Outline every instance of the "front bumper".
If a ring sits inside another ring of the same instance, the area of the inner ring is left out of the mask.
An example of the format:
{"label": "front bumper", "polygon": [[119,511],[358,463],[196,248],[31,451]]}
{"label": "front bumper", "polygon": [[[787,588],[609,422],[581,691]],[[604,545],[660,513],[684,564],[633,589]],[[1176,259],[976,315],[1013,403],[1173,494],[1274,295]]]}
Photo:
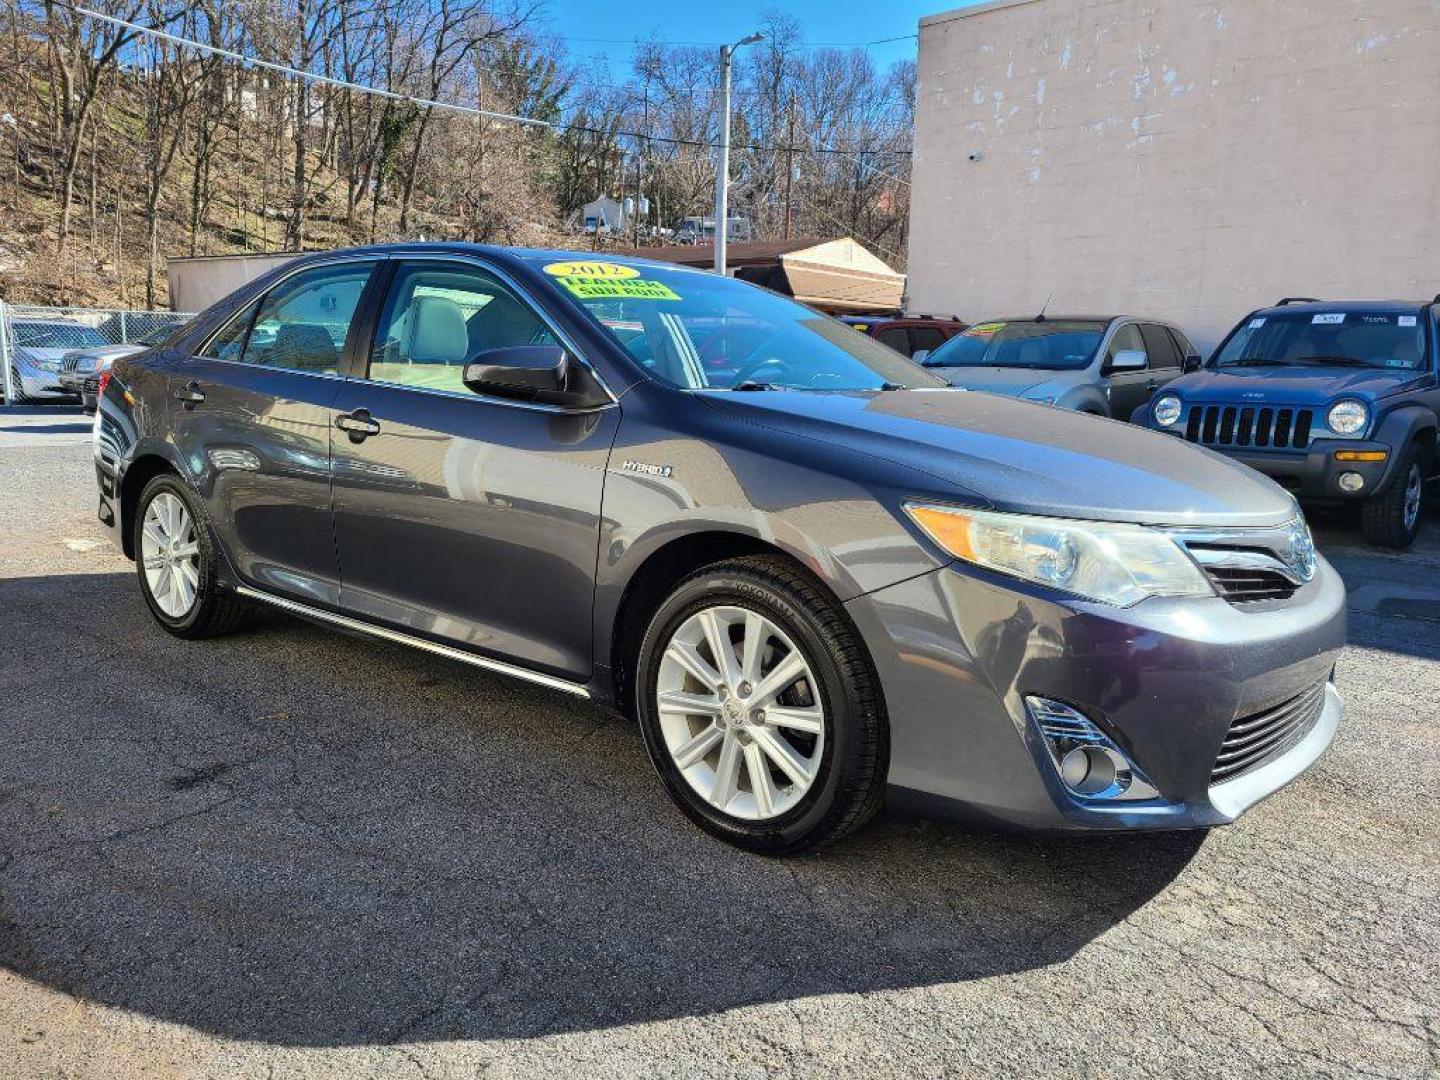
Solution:
{"label": "front bumper", "polygon": [[[1396,456],[1390,444],[1368,440],[1319,439],[1303,452],[1287,452],[1241,451],[1228,448],[1210,448],[1263,473],[1304,499],[1364,499],[1382,490],[1388,482]],[[1334,454],[1341,451],[1386,452],[1385,461],[1337,461]],[[1358,473],[1365,481],[1358,491],[1348,492],[1340,487],[1339,476],[1348,472]]]}
{"label": "front bumper", "polygon": [[[1321,713],[1299,741],[1263,764],[1225,783],[1211,784],[1211,773],[1233,721],[1287,700],[1328,679],[1345,636],[1344,586],[1323,559],[1314,579],[1283,604],[1240,607],[1218,598],[1146,601],[1126,610],[1077,601],[970,567],[954,565],[848,602],[879,671],[891,724],[890,784],[896,797],[989,824],[1051,831],[1195,828],[1223,824],[1304,772],[1328,747],[1342,715],[1339,695],[1327,684]],[[1043,740],[1023,704],[1027,694],[1070,703],[1096,722],[1148,777],[1160,794],[1154,801],[1100,803],[1075,796],[1060,782]]]}
{"label": "front bumper", "polygon": [[71,390],[64,383],[63,373],[45,370],[17,361],[15,371],[19,375],[20,389],[25,396],[32,399],[51,398],[61,398],[73,400],[81,395],[79,389]]}

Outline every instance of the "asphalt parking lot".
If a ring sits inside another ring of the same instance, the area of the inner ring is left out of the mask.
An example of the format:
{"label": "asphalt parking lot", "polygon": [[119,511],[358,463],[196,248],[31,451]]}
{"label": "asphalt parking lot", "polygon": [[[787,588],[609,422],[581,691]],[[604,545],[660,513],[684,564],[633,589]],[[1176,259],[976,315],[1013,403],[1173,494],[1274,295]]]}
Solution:
{"label": "asphalt parking lot", "polygon": [[151,624],[127,564],[95,527],[87,422],[76,413],[0,412],[0,1076],[537,1075],[1099,1074],[1423,1076],[1440,1069],[1440,516],[1405,555],[1365,549],[1346,519],[1317,521],[1320,544],[1351,586],[1351,642],[1337,673],[1349,713],[1333,748],[1311,773],[1228,828],[1206,834],[1066,840],[999,836],[891,814],[842,844],[800,861],[759,860],[706,838],[672,809],[627,722],[575,701],[440,660],[278,617],[228,640],[182,644]]}

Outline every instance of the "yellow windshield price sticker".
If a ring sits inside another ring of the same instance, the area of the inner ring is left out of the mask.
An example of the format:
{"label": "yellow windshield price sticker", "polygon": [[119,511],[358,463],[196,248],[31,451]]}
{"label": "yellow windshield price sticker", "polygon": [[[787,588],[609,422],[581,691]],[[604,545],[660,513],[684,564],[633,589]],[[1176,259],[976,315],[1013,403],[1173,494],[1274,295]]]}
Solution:
{"label": "yellow windshield price sticker", "polygon": [[661,282],[641,279],[606,279],[575,276],[557,277],[557,283],[579,299],[625,299],[679,301],[681,297]]}
{"label": "yellow windshield price sticker", "polygon": [[1006,324],[1002,322],[995,322],[973,326],[967,331],[967,335],[972,336],[991,336],[1005,327]]}
{"label": "yellow windshield price sticker", "polygon": [[548,264],[543,268],[546,274],[561,278],[578,278],[611,280],[636,278],[640,276],[640,270],[634,267],[602,261],[571,261]]}

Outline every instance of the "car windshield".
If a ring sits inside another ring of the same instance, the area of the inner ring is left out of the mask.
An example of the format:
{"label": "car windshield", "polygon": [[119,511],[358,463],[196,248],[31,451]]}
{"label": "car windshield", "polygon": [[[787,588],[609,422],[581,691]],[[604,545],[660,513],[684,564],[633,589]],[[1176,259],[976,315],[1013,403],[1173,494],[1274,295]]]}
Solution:
{"label": "car windshield", "polygon": [[1253,317],[1228,339],[1212,362],[1218,367],[1270,364],[1313,365],[1319,367],[1343,365],[1416,370],[1424,366],[1424,323],[1414,311],[1316,311],[1312,309]]}
{"label": "car windshield", "polygon": [[1043,322],[984,322],[973,326],[930,353],[925,361],[927,367],[990,367],[1055,370],[1079,370],[1089,366],[1104,335],[1106,324],[1100,321],[1063,320],[1047,320]]}
{"label": "car windshield", "polygon": [[699,390],[793,389],[827,391],[946,387],[946,383],[896,352],[832,318],[761,288],[705,272],[604,262],[552,262],[543,267],[561,291],[593,317],[650,375],[673,386]]}
{"label": "car windshield", "polygon": [[61,348],[72,349],[96,347],[109,344],[108,340],[94,328],[78,324],[62,323],[27,322],[16,321],[10,325],[17,345],[32,348]]}

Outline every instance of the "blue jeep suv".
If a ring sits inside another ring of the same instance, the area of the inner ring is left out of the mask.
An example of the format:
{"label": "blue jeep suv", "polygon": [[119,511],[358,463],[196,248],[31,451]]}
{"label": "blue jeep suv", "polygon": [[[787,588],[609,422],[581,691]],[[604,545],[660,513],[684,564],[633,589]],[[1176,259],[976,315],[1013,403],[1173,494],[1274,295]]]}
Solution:
{"label": "blue jeep suv", "polygon": [[1292,298],[1250,314],[1235,327],[1204,367],[1173,382],[1131,419],[1225,454],[1263,472],[1308,502],[1360,501],[1366,541],[1402,549],[1412,544],[1420,526],[1425,483],[1440,465],[1437,449],[1437,417],[1439,413],[1440,297],[1428,302],[1327,302]]}

